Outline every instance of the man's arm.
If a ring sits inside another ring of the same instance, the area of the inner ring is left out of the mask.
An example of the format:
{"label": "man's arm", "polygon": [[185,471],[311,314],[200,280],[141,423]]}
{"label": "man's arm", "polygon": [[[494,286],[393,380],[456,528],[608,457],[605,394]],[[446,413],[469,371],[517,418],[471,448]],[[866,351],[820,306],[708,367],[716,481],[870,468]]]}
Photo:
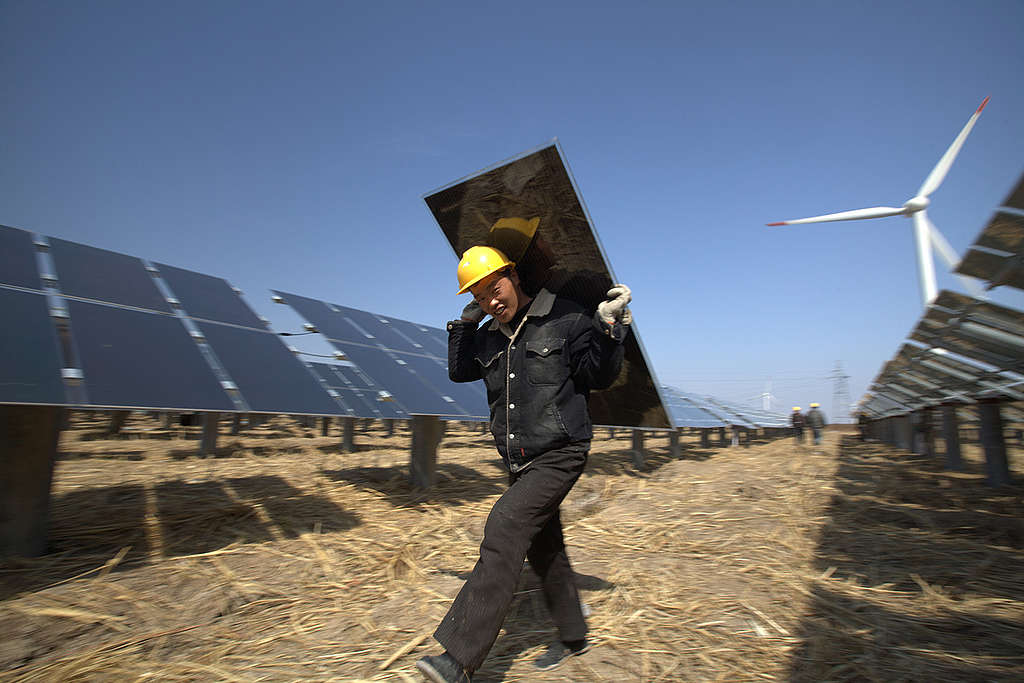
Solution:
{"label": "man's arm", "polygon": [[454,382],[469,382],[482,379],[482,370],[475,358],[475,341],[478,323],[464,320],[453,320],[446,325],[449,334],[448,347],[448,366],[450,379]]}
{"label": "man's arm", "polygon": [[599,314],[595,313],[592,319],[582,315],[578,324],[574,326],[570,346],[570,359],[573,378],[576,384],[591,389],[604,389],[611,385],[618,376],[621,370],[624,352],[622,344],[630,327],[619,321],[610,324],[601,319]]}

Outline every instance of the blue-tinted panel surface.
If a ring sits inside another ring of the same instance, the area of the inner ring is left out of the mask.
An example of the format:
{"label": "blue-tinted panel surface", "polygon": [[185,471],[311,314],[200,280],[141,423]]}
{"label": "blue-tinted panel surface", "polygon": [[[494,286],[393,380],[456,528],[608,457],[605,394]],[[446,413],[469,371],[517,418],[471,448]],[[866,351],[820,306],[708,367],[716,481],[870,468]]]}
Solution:
{"label": "blue-tinted panel surface", "polygon": [[[349,339],[355,336],[354,329],[342,319],[341,315],[331,310],[324,302],[278,291],[272,290],[277,295],[283,298],[287,304],[318,329],[321,334],[330,339]],[[373,341],[362,338],[361,342]]]}
{"label": "blue-tinted panel surface", "polygon": [[666,399],[666,403],[675,426],[682,427],[712,428],[716,427],[727,426],[727,423],[716,416],[700,408],[692,402],[682,396],[670,387],[662,387],[662,392]]}
{"label": "blue-tinted panel surface", "polygon": [[36,262],[36,252],[32,236],[29,232],[5,226],[0,226],[0,283],[34,289],[41,289],[41,283]]}
{"label": "blue-tinted panel surface", "polygon": [[140,259],[126,255],[55,238],[49,238],[51,255],[56,269],[60,290],[67,295],[166,312],[172,312]]}
{"label": "blue-tinted panel surface", "polygon": [[[371,383],[364,381],[351,367],[324,363],[310,363],[317,375],[323,379],[326,385],[336,392],[344,406],[351,415],[358,417],[383,418],[406,418],[409,416],[399,409],[393,401],[381,401],[377,389],[361,388],[371,386]],[[348,381],[345,376],[358,378],[358,384]]]}
{"label": "blue-tinted panel surface", "polygon": [[194,410],[235,411],[234,406],[180,320],[175,317],[71,300],[67,300],[71,316],[72,334],[85,376],[85,386],[91,406],[155,408]]}
{"label": "blue-tinted panel surface", "polygon": [[422,346],[396,331],[388,318],[382,318],[367,312],[341,306],[336,306],[342,319],[348,324],[349,336],[338,339],[344,341],[351,341],[372,346],[382,346],[388,349],[414,353],[423,353]]}
{"label": "blue-tinted panel surface", "polygon": [[449,378],[446,365],[438,360],[423,357],[408,355],[400,356],[417,374],[423,381],[438,391],[442,396],[453,399],[460,412],[477,417],[484,417],[490,414],[483,382],[459,383],[452,382]]}
{"label": "blue-tinted panel surface", "polygon": [[454,404],[444,400],[438,391],[424,383],[409,366],[400,364],[385,352],[356,345],[351,344],[343,346],[338,345],[358,367],[373,380],[393,395],[402,408],[412,414],[453,415],[467,415],[464,411]]}
{"label": "blue-tinted panel surface", "polygon": [[279,337],[272,333],[202,322],[195,322],[252,411],[289,414],[339,415],[343,412],[310,372],[281,341]]}
{"label": "blue-tinted panel surface", "polygon": [[262,330],[267,328],[258,317],[232,288],[227,281],[219,278],[162,264],[155,264],[172,293],[179,300],[187,316],[252,327]]}
{"label": "blue-tinted panel surface", "polygon": [[61,367],[57,338],[44,295],[0,288],[0,317],[3,321],[4,333],[0,334],[0,403],[61,405],[65,403],[65,396],[61,373]]}

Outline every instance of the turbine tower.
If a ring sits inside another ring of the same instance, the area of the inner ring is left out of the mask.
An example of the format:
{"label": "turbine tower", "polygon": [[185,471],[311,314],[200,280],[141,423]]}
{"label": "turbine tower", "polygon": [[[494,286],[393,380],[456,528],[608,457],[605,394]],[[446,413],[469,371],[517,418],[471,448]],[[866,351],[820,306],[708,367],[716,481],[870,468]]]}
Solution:
{"label": "turbine tower", "polygon": [[[913,197],[905,202],[901,208],[881,206],[829,214],[807,218],[769,223],[768,226],[784,226],[801,224],[888,217],[899,215],[911,217],[913,221],[917,255],[919,280],[923,302],[925,307],[937,296],[937,288],[932,249],[936,250],[952,270],[960,260],[956,252],[927,216],[926,210],[930,203],[930,195],[940,186],[964,143],[989,99],[985,97],[979,106]],[[984,298],[981,288],[972,281],[962,276],[958,276],[975,298]]]}

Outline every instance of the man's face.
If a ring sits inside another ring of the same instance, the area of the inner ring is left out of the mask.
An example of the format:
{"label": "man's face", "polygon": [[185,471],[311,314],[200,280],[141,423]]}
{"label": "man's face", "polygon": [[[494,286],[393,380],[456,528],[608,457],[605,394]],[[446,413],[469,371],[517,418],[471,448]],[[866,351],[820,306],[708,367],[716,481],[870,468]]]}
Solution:
{"label": "man's face", "polygon": [[502,323],[507,323],[512,320],[522,304],[522,294],[519,288],[518,276],[515,271],[504,271],[491,275],[472,286],[470,290],[474,297],[485,313],[492,316]]}

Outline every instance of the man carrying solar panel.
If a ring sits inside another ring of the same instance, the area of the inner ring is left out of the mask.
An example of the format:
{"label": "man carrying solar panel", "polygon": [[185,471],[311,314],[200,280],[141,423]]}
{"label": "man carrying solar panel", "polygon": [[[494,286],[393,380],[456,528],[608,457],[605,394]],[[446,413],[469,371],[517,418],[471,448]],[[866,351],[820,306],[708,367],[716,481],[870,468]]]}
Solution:
{"label": "man carrying solar panel", "polygon": [[[440,683],[469,680],[485,659],[502,626],[526,558],[540,579],[548,608],[560,636],[534,664],[539,670],[551,669],[588,649],[587,627],[563,540],[559,505],[580,476],[586,464],[592,433],[587,401],[590,390],[606,388],[616,379],[623,362],[623,343],[632,320],[628,307],[632,295],[626,285],[614,285],[593,314],[544,288],[528,296],[512,261],[501,251],[488,245],[468,248],[458,265],[459,293],[470,291],[474,297],[457,321],[449,322],[449,377],[458,383],[484,379],[488,394],[491,432],[509,473],[510,487],[496,502],[487,518],[478,563],[433,635],[447,650],[441,655],[421,658],[416,665],[428,680]],[[487,314],[493,317],[487,324],[477,327]]]}

